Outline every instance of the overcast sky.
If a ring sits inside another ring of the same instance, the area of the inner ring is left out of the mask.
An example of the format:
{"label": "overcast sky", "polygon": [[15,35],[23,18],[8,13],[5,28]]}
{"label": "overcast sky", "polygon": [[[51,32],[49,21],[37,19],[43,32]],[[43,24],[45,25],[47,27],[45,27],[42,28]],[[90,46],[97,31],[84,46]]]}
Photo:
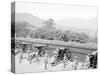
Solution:
{"label": "overcast sky", "polygon": [[43,19],[53,18],[55,20],[59,20],[69,18],[77,18],[88,19],[92,18],[97,17],[97,8],[95,7],[90,7],[78,6],[64,5],[50,4],[35,3],[27,2],[16,2],[16,12],[19,13],[29,13],[35,15],[33,16],[37,16]]}

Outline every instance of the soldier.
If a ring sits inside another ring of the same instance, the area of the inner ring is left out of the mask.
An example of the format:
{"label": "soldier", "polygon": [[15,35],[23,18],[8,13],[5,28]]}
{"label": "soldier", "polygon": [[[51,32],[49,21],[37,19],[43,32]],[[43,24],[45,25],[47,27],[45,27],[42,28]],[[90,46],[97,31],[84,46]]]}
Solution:
{"label": "soldier", "polygon": [[45,70],[47,70],[48,63],[48,59],[47,50],[46,53],[44,57],[44,62]]}
{"label": "soldier", "polygon": [[64,54],[63,62],[64,66],[65,69],[66,66],[66,54]]}
{"label": "soldier", "polygon": [[25,51],[26,44],[21,44],[20,47],[21,45],[20,57],[20,62],[19,60],[20,64],[23,58],[23,55]]}
{"label": "soldier", "polygon": [[74,60],[74,69],[77,70],[78,62],[77,61],[77,57],[75,55]]}
{"label": "soldier", "polygon": [[89,58],[90,60],[90,55],[89,53],[86,57],[84,65],[84,69],[88,69],[90,65]]}

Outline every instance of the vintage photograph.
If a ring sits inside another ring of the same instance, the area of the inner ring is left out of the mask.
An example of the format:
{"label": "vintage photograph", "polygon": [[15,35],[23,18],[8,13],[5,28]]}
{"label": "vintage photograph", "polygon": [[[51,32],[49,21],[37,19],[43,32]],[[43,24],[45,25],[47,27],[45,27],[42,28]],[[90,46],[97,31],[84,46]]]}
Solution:
{"label": "vintage photograph", "polygon": [[15,2],[12,4],[11,19],[11,58],[12,72],[17,73],[43,72],[58,71],[80,70],[92,69],[96,69],[98,66],[97,67],[98,61],[97,63],[98,48],[97,50],[98,37],[97,32],[98,34],[98,27],[97,20],[98,22],[97,13],[97,7],[91,6],[83,6],[73,5],[59,4],[51,3],[23,2]]}

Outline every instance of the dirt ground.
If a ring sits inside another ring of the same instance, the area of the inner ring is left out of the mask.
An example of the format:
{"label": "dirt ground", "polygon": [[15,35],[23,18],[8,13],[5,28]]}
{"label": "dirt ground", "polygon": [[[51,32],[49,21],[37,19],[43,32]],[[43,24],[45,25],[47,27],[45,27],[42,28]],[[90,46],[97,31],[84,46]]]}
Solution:
{"label": "dirt ground", "polygon": [[[67,70],[65,71],[69,70],[73,70],[78,69],[79,70],[83,68],[82,65],[84,64],[82,62],[78,62],[77,64],[77,68],[76,65],[76,61],[71,62],[69,61],[66,62],[66,66],[64,69],[64,65],[65,64],[61,63],[55,66],[51,66],[51,62],[55,61],[54,60],[54,58],[53,57],[48,59],[47,70],[45,70],[45,67],[44,58],[40,58],[42,59],[38,62],[33,62],[36,60],[34,59],[30,65],[30,62],[26,60],[28,59],[23,59],[20,64],[20,61],[19,63],[20,55],[21,54],[19,54],[15,56],[15,62],[16,60],[15,64],[16,63],[15,65],[16,73],[21,73],[34,72],[39,72],[52,71],[62,71]],[[28,55],[26,54],[23,56],[25,57]]]}

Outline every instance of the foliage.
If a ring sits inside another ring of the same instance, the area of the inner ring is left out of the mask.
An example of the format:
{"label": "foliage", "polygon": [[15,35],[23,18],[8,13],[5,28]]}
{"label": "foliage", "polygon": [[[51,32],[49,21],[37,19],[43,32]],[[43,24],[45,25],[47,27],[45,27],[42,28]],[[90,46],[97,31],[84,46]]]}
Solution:
{"label": "foliage", "polygon": [[86,43],[90,42],[97,43],[97,37],[90,39],[90,35],[89,37],[86,33],[80,33],[69,31],[70,30],[63,31],[59,29],[56,29],[54,25],[55,25],[54,20],[50,18],[51,19],[46,20],[43,22],[43,26],[38,28],[32,29],[28,28],[30,27],[30,24],[26,22],[16,22],[15,28],[16,36],[19,37],[25,37],[29,36],[31,38],[37,38],[51,40],[58,40],[68,42],[69,41],[73,42]]}
{"label": "foliage", "polygon": [[54,23],[55,24],[53,19],[51,18],[43,22],[43,28],[50,29],[54,27]]}
{"label": "foliage", "polygon": [[96,35],[94,38],[93,36],[90,40],[90,42],[95,43],[97,43],[98,39]]}
{"label": "foliage", "polygon": [[29,33],[29,32],[32,30],[28,28],[30,24],[26,22],[16,22],[15,25],[15,31],[16,37],[27,37]]}

